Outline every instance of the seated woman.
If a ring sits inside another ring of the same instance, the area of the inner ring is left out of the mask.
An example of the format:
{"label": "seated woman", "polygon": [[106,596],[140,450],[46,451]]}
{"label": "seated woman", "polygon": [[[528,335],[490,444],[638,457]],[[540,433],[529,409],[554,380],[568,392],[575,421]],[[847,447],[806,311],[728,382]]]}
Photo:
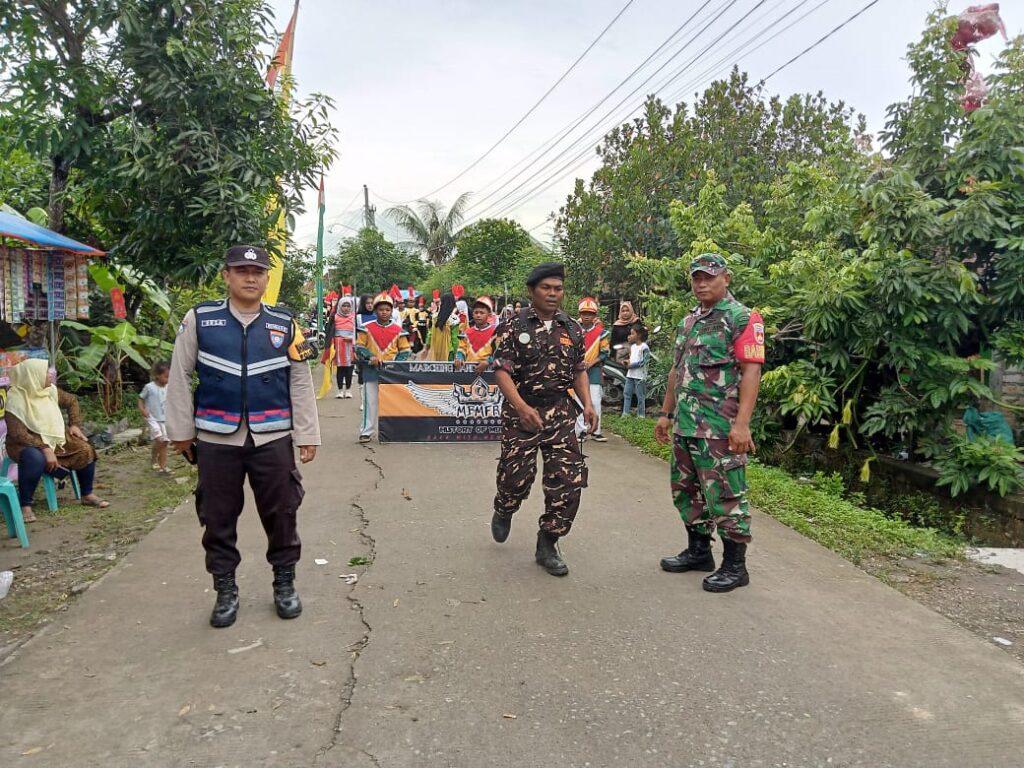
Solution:
{"label": "seated woman", "polygon": [[[96,454],[80,427],[81,419],[77,398],[49,383],[48,361],[40,359],[27,359],[9,370],[11,384],[7,398],[5,419],[7,427],[6,453],[18,466],[18,488],[23,517],[27,523],[35,520],[31,505],[35,490],[44,472],[53,474],[62,470],[76,470],[82,495],[81,503],[88,506],[106,507],[110,504],[93,494]],[[71,425],[66,429],[61,408],[67,409]]]}

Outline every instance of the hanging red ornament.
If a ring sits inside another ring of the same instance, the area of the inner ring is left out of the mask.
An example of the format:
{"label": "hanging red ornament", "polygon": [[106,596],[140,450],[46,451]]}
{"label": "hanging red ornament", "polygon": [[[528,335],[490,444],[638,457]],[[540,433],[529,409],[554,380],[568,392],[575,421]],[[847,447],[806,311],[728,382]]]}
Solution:
{"label": "hanging red ornament", "polygon": [[115,287],[110,290],[111,301],[115,318],[120,319],[127,319],[127,312],[124,298],[122,290],[118,287]]}

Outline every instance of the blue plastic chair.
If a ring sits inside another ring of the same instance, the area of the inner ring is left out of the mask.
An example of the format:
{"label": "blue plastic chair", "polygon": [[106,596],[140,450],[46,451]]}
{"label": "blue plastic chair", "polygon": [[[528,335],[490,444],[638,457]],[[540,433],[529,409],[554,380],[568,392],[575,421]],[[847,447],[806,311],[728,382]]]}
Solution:
{"label": "blue plastic chair", "polygon": [[0,505],[3,509],[3,514],[8,532],[11,537],[17,537],[22,548],[29,548],[29,541],[22,514],[19,497],[14,485],[4,474],[0,479]]}
{"label": "blue plastic chair", "polygon": [[[57,512],[58,508],[56,481],[54,477],[48,473],[44,473],[42,477],[42,483],[47,503],[48,510],[52,513]],[[0,479],[8,481],[8,472],[11,465],[15,463],[11,458],[5,457],[0,468]],[[77,474],[73,471],[69,471],[75,499],[81,499],[81,493]],[[20,513],[20,503],[19,505],[19,515]]]}

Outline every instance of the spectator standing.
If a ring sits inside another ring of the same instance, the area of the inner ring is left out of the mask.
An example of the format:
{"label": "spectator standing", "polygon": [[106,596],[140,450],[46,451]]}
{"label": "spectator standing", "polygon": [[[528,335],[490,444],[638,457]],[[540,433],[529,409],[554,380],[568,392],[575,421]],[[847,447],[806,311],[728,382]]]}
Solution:
{"label": "spectator standing", "polygon": [[170,366],[167,362],[161,361],[154,364],[151,371],[151,381],[145,385],[139,395],[138,406],[149,427],[152,444],[151,450],[152,468],[162,473],[167,473],[167,446],[169,442],[166,429],[166,405],[167,387]]}
{"label": "spectator standing", "polygon": [[[589,438],[599,442],[607,442],[601,431],[601,421],[603,389],[602,385],[603,375],[602,368],[609,355],[610,349],[609,333],[598,319],[599,304],[592,298],[583,298],[578,307],[580,322],[584,335],[585,360],[590,388],[590,399],[598,420],[596,430]],[[582,414],[577,418],[576,433],[581,434],[587,429]]]}
{"label": "spectator standing", "polygon": [[638,322],[639,318],[634,311],[632,304],[628,301],[624,301],[620,303],[618,316],[613,324],[610,341],[613,359],[620,365],[625,365],[629,356],[629,343],[628,339],[631,327]]}
{"label": "spectator standing", "polygon": [[630,415],[633,397],[637,399],[637,417],[645,417],[646,387],[646,381],[651,353],[647,342],[648,334],[647,329],[640,325],[634,325],[631,329],[628,339],[630,343],[625,385],[622,416]]}

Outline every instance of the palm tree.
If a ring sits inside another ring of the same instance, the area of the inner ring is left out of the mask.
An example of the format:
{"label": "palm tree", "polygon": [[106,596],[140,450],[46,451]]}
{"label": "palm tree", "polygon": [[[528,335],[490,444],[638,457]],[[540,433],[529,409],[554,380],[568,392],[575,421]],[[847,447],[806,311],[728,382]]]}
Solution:
{"label": "palm tree", "polygon": [[470,193],[466,192],[459,196],[446,213],[441,202],[423,199],[416,201],[415,206],[404,205],[392,207],[385,212],[411,239],[404,244],[426,253],[428,260],[435,265],[444,264],[453,256],[459,231],[469,199]]}

